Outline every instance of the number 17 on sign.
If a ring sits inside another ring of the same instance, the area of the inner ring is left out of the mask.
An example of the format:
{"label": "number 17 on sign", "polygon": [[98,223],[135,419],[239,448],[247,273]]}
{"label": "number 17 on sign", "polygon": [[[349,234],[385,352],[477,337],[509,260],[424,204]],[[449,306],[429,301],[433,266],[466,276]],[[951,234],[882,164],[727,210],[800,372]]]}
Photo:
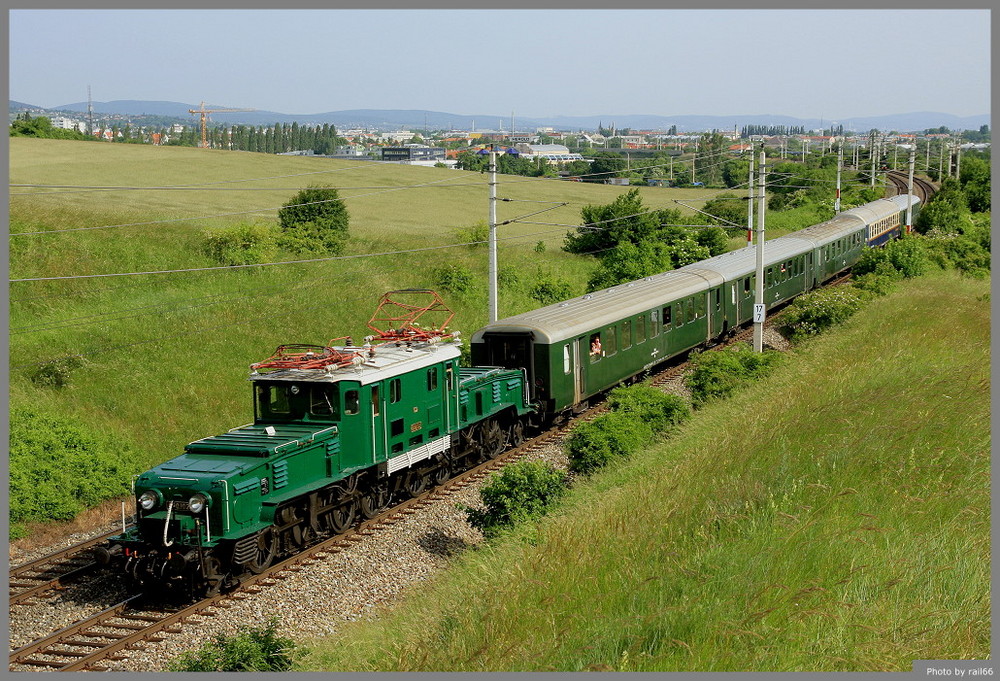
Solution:
{"label": "number 17 on sign", "polygon": [[765,304],[753,304],[753,323],[763,323],[765,320]]}

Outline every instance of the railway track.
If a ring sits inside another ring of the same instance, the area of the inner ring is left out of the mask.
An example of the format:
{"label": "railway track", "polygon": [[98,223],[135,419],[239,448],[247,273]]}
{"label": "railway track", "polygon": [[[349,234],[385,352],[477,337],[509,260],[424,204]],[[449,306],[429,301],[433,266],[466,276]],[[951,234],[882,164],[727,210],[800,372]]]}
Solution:
{"label": "railway track", "polygon": [[[158,642],[179,631],[193,618],[211,617],[304,569],[310,564],[345,550],[363,538],[374,535],[424,507],[441,501],[507,465],[530,455],[561,437],[577,423],[595,418],[608,409],[603,402],[598,402],[566,422],[553,427],[523,443],[454,477],[440,486],[399,504],[341,534],[319,542],[256,575],[246,578],[234,591],[210,597],[184,607],[166,607],[154,604],[140,594],[133,595],[92,615],[11,651],[9,658],[9,670],[84,671],[107,671],[102,662],[125,659],[129,648],[141,642]],[[116,530],[11,569],[11,606],[53,591],[69,581],[85,577],[95,568],[88,556],[89,550]],[[691,366],[686,353],[674,358],[650,377],[652,384],[660,386],[682,375]],[[718,350],[752,339],[753,329],[751,325],[709,349]],[[50,575],[29,586],[23,575],[40,573]],[[765,325],[772,326],[781,314],[776,310]],[[848,279],[848,274],[828,284],[836,285]]]}
{"label": "railway track", "polygon": [[[920,199],[921,204],[925,204],[930,197],[935,193],[936,189],[934,184],[915,175],[913,179],[913,184],[914,194]],[[888,171],[887,177],[894,189],[894,195],[902,195],[907,193],[908,183],[908,174],[900,171]]]}
{"label": "railway track", "polygon": [[92,573],[97,566],[90,554],[90,549],[102,543],[109,537],[119,533],[118,529],[43,556],[10,569],[9,574],[9,605],[13,606],[22,604],[32,599],[54,595],[53,591],[79,580]]}

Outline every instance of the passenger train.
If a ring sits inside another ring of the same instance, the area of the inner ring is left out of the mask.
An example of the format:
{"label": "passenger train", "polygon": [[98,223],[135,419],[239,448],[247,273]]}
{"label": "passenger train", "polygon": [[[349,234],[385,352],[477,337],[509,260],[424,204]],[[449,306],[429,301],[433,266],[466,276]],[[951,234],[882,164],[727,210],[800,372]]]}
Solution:
{"label": "passenger train", "polygon": [[[455,470],[492,457],[523,440],[527,431],[566,416],[620,383],[637,378],[664,361],[730,333],[752,319],[756,264],[756,248],[748,246],[664,273],[601,290],[487,324],[471,336],[472,367],[460,366],[459,338],[440,324],[431,329],[418,325],[420,314],[443,307],[431,291],[397,291],[384,296],[381,304],[410,311],[391,318],[393,329],[378,329],[359,346],[347,338],[342,345],[279,347],[272,357],[251,367],[253,422],[186,445],[184,453],[138,476],[134,483],[136,523],[95,551],[98,562],[127,576],[147,590],[196,595],[236,587],[243,575],[257,573],[322,536],[342,532],[360,517],[373,517],[400,495],[415,496],[450,477]],[[907,210],[907,196],[896,196],[844,211],[830,220],[765,243],[764,300],[770,309],[818,286],[854,264],[864,249],[879,246],[900,234]],[[435,297],[430,303],[413,304],[400,299],[415,295]],[[912,196],[914,214],[920,201]]]}

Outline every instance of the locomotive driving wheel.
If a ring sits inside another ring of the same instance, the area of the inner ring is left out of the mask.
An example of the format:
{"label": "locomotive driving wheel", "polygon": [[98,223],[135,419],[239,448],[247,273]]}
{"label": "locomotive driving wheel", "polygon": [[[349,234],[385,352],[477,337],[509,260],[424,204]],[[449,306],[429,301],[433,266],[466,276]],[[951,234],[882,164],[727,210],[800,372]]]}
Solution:
{"label": "locomotive driving wheel", "polygon": [[277,547],[278,543],[276,534],[271,527],[266,527],[257,534],[255,545],[255,550],[253,556],[245,565],[253,574],[259,574],[265,571],[272,563],[277,553]]}
{"label": "locomotive driving wheel", "polygon": [[451,476],[453,471],[453,465],[451,457],[446,453],[438,454],[438,465],[434,470],[432,476],[433,484],[440,485],[447,481]]}
{"label": "locomotive driving wheel", "polygon": [[520,420],[514,420],[508,429],[507,434],[507,438],[508,442],[511,447],[518,447],[525,441],[524,428],[524,423]]}
{"label": "locomotive driving wheel", "polygon": [[360,510],[364,518],[369,519],[374,518],[388,506],[390,495],[386,485],[382,484],[378,484],[366,492],[360,499]]}
{"label": "locomotive driving wheel", "polygon": [[356,500],[351,500],[334,508],[322,516],[323,521],[325,528],[334,534],[340,534],[349,528],[353,523],[358,505]]}
{"label": "locomotive driving wheel", "polygon": [[423,470],[411,470],[407,475],[404,485],[404,489],[410,496],[414,498],[418,496],[426,490],[430,482],[427,472]]}
{"label": "locomotive driving wheel", "polygon": [[506,447],[506,438],[504,433],[496,419],[491,419],[484,423],[480,432],[481,442],[481,450],[482,454],[485,459],[493,459],[500,455]]}

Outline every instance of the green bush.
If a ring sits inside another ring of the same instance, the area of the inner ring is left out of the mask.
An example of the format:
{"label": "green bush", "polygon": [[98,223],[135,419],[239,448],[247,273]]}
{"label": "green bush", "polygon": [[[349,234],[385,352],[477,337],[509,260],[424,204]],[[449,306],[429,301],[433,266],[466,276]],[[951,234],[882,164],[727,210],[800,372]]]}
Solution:
{"label": "green bush", "polygon": [[693,404],[698,407],[713,399],[726,397],[739,388],[767,374],[780,360],[782,354],[773,350],[766,350],[760,353],[756,352],[748,345],[738,345],[726,350],[693,354],[691,358],[692,369],[685,379],[687,387],[691,390]]}
{"label": "green bush", "polygon": [[817,290],[799,297],[790,305],[782,319],[780,330],[793,340],[800,340],[806,337],[818,334],[834,325],[842,323],[859,310],[871,294],[857,288],[841,286],[832,288]]}
{"label": "green bush", "polygon": [[607,403],[611,410],[637,419],[647,424],[655,434],[667,432],[690,417],[690,408],[684,399],[676,395],[666,393],[648,384],[641,384],[632,386],[615,388],[609,395]]}
{"label": "green bush", "polygon": [[435,280],[438,287],[450,292],[460,294],[472,290],[475,279],[473,274],[469,268],[463,265],[449,264],[435,270],[434,273]]}
{"label": "green bush", "polygon": [[270,227],[258,224],[243,223],[233,227],[208,231],[204,236],[203,250],[212,260],[226,266],[254,264],[266,262],[272,259],[276,251],[276,241],[274,232]]}
{"label": "green bush", "polygon": [[574,296],[573,285],[564,279],[549,275],[542,275],[531,288],[529,292],[530,297],[543,305],[547,305],[566,300]]}
{"label": "green bush", "polygon": [[575,473],[588,474],[606,465],[615,459],[626,458],[653,440],[653,431],[649,424],[622,412],[611,411],[576,427],[566,440],[564,445],[569,461],[569,469]]}
{"label": "green bush", "polygon": [[926,252],[930,261],[943,269],[954,268],[968,275],[978,277],[989,276],[991,264],[989,224],[970,227],[963,233],[943,233],[937,230],[933,230],[927,234],[924,240]]}
{"label": "green bush", "polygon": [[495,537],[504,530],[526,520],[542,516],[551,505],[563,495],[566,489],[566,475],[549,464],[522,461],[511,464],[495,475],[481,488],[480,493],[484,508],[465,508],[466,514],[471,525],[482,532],[486,538]]}
{"label": "green bush", "polygon": [[24,536],[25,530],[22,523],[30,521],[69,520],[86,508],[108,499],[129,493],[131,475],[136,472],[137,455],[126,445],[109,436],[96,432],[65,417],[48,415],[31,408],[17,407],[10,411],[10,429],[9,478],[11,537]]}
{"label": "green bush", "polygon": [[279,245],[283,248],[297,253],[310,254],[336,255],[342,252],[348,237],[349,217],[347,209],[335,188],[318,186],[311,186],[299,192],[278,211],[279,224],[283,232]]}
{"label": "green bush", "polygon": [[888,256],[889,261],[906,279],[920,276],[928,270],[929,262],[924,247],[924,240],[912,237],[905,237],[893,241],[886,245],[884,249]]}
{"label": "green bush", "polygon": [[461,243],[466,244],[473,249],[487,246],[489,235],[489,223],[485,220],[480,220],[467,227],[457,228],[455,231],[455,238]]}
{"label": "green bush", "polygon": [[516,289],[520,282],[520,273],[517,267],[513,265],[501,265],[498,269],[497,277],[498,287],[501,290],[509,290]]}
{"label": "green bush", "polygon": [[172,672],[230,672],[289,671],[297,653],[297,644],[291,639],[278,636],[277,631],[278,619],[272,616],[265,625],[258,627],[242,627],[235,635],[218,634],[196,651],[186,652],[169,665]]}
{"label": "green bush", "polygon": [[853,276],[852,285],[856,288],[876,296],[883,296],[891,292],[897,282],[903,279],[903,274],[892,265],[886,258],[876,263],[874,269],[864,274]]}

